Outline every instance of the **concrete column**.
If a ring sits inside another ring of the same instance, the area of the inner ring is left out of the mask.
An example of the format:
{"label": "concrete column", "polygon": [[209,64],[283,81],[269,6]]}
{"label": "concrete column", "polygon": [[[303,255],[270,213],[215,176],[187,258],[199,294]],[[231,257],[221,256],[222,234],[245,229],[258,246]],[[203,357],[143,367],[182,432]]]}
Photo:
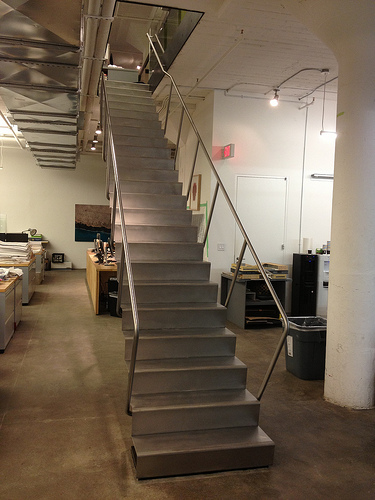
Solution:
{"label": "concrete column", "polygon": [[353,408],[372,408],[375,403],[375,49],[375,0],[286,0],[286,7],[333,50],[339,64],[336,155],[335,159],[329,288],[326,368],[325,385],[325,398],[336,404]]}

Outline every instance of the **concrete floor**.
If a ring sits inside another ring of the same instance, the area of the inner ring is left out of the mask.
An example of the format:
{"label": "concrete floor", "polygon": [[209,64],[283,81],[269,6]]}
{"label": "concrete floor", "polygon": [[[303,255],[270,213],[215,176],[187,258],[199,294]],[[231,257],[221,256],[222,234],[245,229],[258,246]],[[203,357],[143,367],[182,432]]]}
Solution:
{"label": "concrete floor", "polygon": [[[130,454],[130,439],[131,419],[125,413],[126,370],[123,359],[124,347],[120,319],[108,315],[94,315],[85,283],[85,271],[47,271],[44,283],[38,286],[31,303],[23,308],[23,318],[5,353],[0,355],[0,500],[62,499],[66,500],[169,499],[229,500],[256,499],[321,499],[375,499],[375,410],[354,411],[332,405],[323,400],[323,381],[302,381],[286,371],[284,354],[280,359],[262,400],[260,425],[276,443],[275,463],[271,468],[142,481],[136,481]],[[279,336],[280,329],[242,330],[230,325],[238,335],[237,346],[238,357],[248,365],[248,389],[256,393]]]}

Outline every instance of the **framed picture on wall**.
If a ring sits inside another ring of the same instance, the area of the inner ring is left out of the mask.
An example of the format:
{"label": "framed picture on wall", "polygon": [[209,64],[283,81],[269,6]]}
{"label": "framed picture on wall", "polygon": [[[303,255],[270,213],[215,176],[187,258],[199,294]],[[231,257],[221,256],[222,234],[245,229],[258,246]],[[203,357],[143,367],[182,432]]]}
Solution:
{"label": "framed picture on wall", "polygon": [[94,240],[100,232],[100,237],[105,243],[111,235],[111,208],[106,205],[93,205],[75,204],[75,241],[94,241]]}
{"label": "framed picture on wall", "polygon": [[189,209],[192,210],[196,211],[200,210],[200,205],[201,183],[201,174],[198,174],[193,176],[192,182],[189,199]]}

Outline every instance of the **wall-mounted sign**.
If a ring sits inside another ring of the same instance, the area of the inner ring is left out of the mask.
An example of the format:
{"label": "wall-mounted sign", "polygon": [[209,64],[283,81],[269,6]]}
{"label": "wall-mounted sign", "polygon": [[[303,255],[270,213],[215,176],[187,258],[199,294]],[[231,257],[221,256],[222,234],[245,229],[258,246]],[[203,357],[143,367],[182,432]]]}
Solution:
{"label": "wall-mounted sign", "polygon": [[225,159],[234,157],[234,144],[230,144],[225,146],[222,148],[222,158]]}

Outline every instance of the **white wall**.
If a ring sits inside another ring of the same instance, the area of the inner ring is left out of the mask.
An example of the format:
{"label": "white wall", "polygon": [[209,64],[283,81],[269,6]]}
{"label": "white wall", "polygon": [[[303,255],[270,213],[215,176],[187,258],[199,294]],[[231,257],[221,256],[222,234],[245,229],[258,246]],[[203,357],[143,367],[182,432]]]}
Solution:
{"label": "white wall", "polygon": [[[238,175],[282,176],[287,178],[288,190],[286,212],[286,236],[284,256],[284,264],[292,264],[292,253],[302,251],[302,238],[313,238],[313,248],[320,247],[330,239],[331,211],[333,182],[329,180],[318,181],[310,178],[312,173],[333,173],[334,157],[334,142],[331,137],[329,141],[320,136],[322,113],[322,100],[316,97],[314,105],[299,111],[303,103],[280,100],[279,108],[271,108],[266,99],[227,96],[221,91],[215,91],[208,101],[200,104],[194,114],[194,119],[206,142],[206,146],[212,149],[212,157],[229,195],[234,203],[236,196],[236,181]],[[235,225],[223,197],[219,195],[210,233],[208,258],[212,266],[211,278],[219,284],[221,272],[229,270],[231,264],[234,260],[234,235]],[[325,108],[325,129],[335,129],[336,101],[326,99]],[[235,144],[235,157],[224,161],[219,157],[221,147],[231,143]],[[202,161],[197,171],[203,171],[205,184],[202,188],[202,193],[207,193],[207,168]],[[216,182],[211,176],[210,183],[211,196]],[[218,251],[218,243],[224,244],[225,251]],[[262,248],[255,248],[262,261]],[[251,232],[243,220],[246,229],[251,239]],[[193,142],[190,135],[184,142]],[[181,158],[182,162],[189,155],[185,152],[185,158]],[[270,210],[272,210],[272,200],[270,200]],[[187,168],[183,163],[180,168]],[[208,196],[203,195],[204,202]],[[262,227],[262,219],[258,224]]]}
{"label": "white wall", "polygon": [[[186,194],[191,172],[193,166],[197,143],[197,139],[186,116],[184,119],[180,141],[180,148],[177,159],[176,167],[179,171],[179,181],[183,183],[183,193]],[[206,147],[209,154],[211,154],[212,148],[213,118],[214,92],[211,92],[197,107],[195,110],[190,110],[201,137]],[[199,147],[194,172],[201,175],[201,185],[200,210],[192,212],[195,214],[203,214],[205,221],[207,218],[210,205],[211,193],[211,170],[201,147]],[[169,120],[167,135],[170,140],[175,143],[177,136],[177,131],[179,126],[180,112],[174,112]],[[208,252],[206,247],[204,254],[204,258],[208,258]]]}
{"label": "white wall", "polygon": [[49,243],[46,247],[49,255],[55,252],[61,252],[65,254],[65,260],[72,262],[74,268],[86,268],[86,249],[94,246],[88,242],[75,242],[75,204],[89,204],[108,205],[108,201],[105,196],[105,164],[101,159],[100,155],[82,155],[75,170],[61,169],[43,169],[36,165],[31,153],[17,148],[3,148],[3,167],[0,171],[0,213],[7,215],[7,232],[20,232],[30,227],[37,229]]}

